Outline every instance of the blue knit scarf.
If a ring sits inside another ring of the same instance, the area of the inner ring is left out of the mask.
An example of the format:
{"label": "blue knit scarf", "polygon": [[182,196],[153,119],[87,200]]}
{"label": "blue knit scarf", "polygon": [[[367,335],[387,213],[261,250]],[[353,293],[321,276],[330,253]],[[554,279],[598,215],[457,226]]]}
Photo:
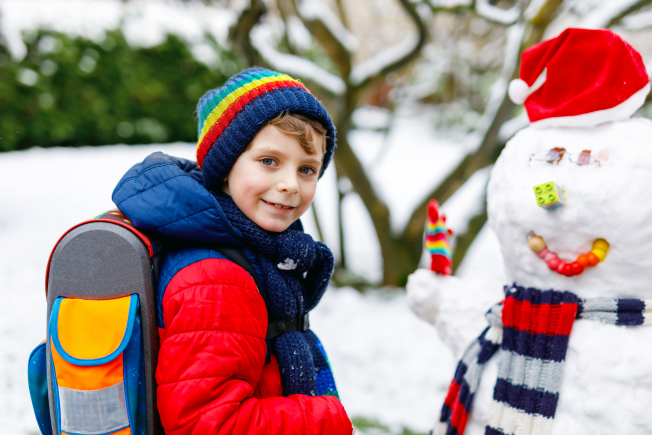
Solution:
{"label": "blue knit scarf", "polygon": [[511,435],[518,434],[545,435],[550,433],[556,410],[570,334],[575,319],[588,319],[610,324],[631,326],[651,324],[652,301],[629,299],[602,298],[582,299],[571,293],[551,290],[543,291],[514,285],[505,287],[506,297],[503,302],[492,307],[486,315],[489,325],[465,352],[457,367],[455,375],[442,408],[439,426],[434,430],[435,435],[463,435],[485,364],[500,348],[501,352],[489,423],[485,430],[485,435]]}
{"label": "blue knit scarf", "polygon": [[[214,191],[214,195],[230,223],[241,232],[248,243],[255,251],[262,270],[262,278],[265,291],[269,321],[297,318],[312,310],[318,303],[326,290],[334,268],[334,260],[331,252],[325,244],[313,240],[311,236],[293,226],[280,233],[265,231],[245,216],[229,196]],[[338,395],[331,369],[324,349],[316,335],[309,329],[305,332],[296,331],[286,333],[275,338],[271,344],[279,366],[284,396],[295,394],[311,395]]]}

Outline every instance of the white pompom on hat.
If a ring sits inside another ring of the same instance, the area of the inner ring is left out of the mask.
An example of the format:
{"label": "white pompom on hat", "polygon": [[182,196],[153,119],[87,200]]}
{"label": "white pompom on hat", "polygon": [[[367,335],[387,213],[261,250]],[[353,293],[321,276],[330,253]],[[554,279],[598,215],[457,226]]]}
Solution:
{"label": "white pompom on hat", "polygon": [[523,53],[519,78],[511,82],[508,89],[509,97],[517,104],[524,104],[533,126],[542,127],[562,126],[569,127],[590,127],[606,122],[628,119],[643,104],[650,89],[650,80],[640,54],[621,38],[610,30],[569,28],[556,37],[533,46]]}
{"label": "white pompom on hat", "polygon": [[530,89],[527,83],[520,79],[516,79],[511,81],[508,88],[508,94],[510,98],[514,103],[519,104],[523,104],[527,98],[530,94]]}

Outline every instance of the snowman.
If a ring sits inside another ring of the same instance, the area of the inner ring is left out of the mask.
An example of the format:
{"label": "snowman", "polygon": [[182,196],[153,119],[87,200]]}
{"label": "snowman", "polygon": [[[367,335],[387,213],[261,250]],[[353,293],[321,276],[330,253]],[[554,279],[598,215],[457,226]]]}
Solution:
{"label": "snowman", "polygon": [[497,236],[504,260],[508,283],[493,283],[480,277],[462,279],[421,269],[410,276],[407,287],[409,305],[418,316],[433,324],[446,344],[461,358],[435,426],[434,434],[515,434],[652,434],[652,326],[652,264],[652,121],[630,117],[643,104],[651,86],[640,54],[609,30],[566,29],[562,34],[528,49],[523,55],[519,79],[510,84],[509,95],[516,104],[524,103],[531,124],[507,143],[492,171],[488,187],[488,221]]}

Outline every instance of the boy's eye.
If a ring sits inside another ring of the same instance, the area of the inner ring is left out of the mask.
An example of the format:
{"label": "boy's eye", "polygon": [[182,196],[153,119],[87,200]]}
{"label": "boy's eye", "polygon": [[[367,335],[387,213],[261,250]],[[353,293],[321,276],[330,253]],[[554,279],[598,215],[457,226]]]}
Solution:
{"label": "boy's eye", "polygon": [[299,169],[300,173],[308,175],[311,175],[317,172],[312,168],[308,167],[303,167]]}
{"label": "boy's eye", "polygon": [[276,164],[276,162],[271,158],[265,158],[261,160],[261,163],[267,166],[272,166]]}

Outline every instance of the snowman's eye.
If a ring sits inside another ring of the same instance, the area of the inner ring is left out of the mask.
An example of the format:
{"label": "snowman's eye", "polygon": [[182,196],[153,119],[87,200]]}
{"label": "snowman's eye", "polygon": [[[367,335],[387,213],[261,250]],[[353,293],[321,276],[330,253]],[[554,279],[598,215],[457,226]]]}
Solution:
{"label": "snowman's eye", "polygon": [[530,156],[530,162],[533,160],[538,162],[559,163],[566,154],[569,156],[569,160],[573,163],[581,166],[590,165],[596,163],[601,167],[600,161],[593,157],[590,150],[584,150],[580,153],[569,153],[563,148],[554,148],[548,151],[542,151],[535,153]]}
{"label": "snowman's eye", "polygon": [[591,164],[596,163],[601,166],[600,162],[595,157],[591,156],[591,150],[584,150],[578,154],[569,154],[569,158],[571,162],[582,166]]}
{"label": "snowman's eye", "polygon": [[565,148],[554,148],[548,151],[542,151],[532,154],[529,161],[533,160],[543,162],[547,162],[551,164],[556,161],[558,163],[566,152]]}

